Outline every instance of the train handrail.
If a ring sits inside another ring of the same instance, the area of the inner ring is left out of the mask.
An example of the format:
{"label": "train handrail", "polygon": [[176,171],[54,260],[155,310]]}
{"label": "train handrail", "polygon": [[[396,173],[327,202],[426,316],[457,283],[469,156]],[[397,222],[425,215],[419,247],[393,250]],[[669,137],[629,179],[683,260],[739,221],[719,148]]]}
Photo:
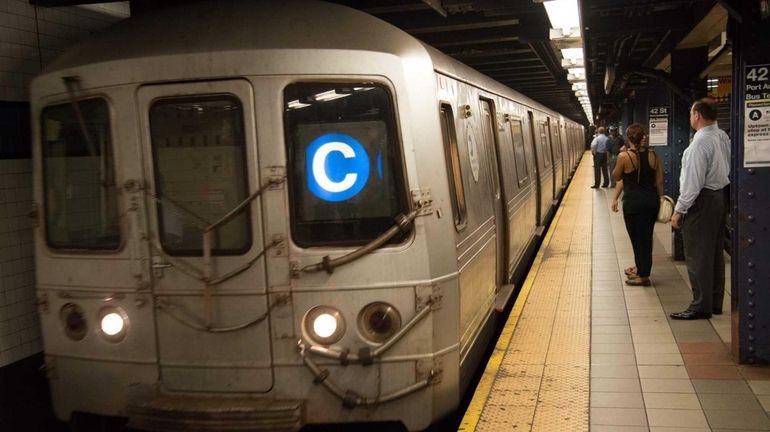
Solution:
{"label": "train handrail", "polygon": [[[215,222],[211,223],[168,197],[159,197],[145,188],[146,195],[162,206],[168,206],[169,202],[176,208],[181,209],[184,213],[170,209],[180,215],[196,219],[200,228],[202,224],[202,247],[203,271],[199,270],[189,264],[181,265],[181,261],[172,260],[155,242],[151,241],[152,247],[172,265],[187,275],[204,283],[203,295],[205,299],[205,306],[208,325],[201,328],[210,328],[213,320],[213,307],[212,302],[213,298],[212,287],[221,283],[241,273],[247,269],[270,249],[281,242],[274,239],[271,243],[255,256],[244,264],[230,272],[220,277],[214,277],[211,259],[215,233],[217,227],[230,221],[243,211],[251,202],[262,194],[267,189],[283,182],[284,177],[269,177],[263,185]],[[188,323],[191,327],[196,328],[194,323]]]}
{"label": "train handrail", "polygon": [[318,272],[324,269],[328,274],[332,274],[335,268],[352,262],[374,251],[400,232],[407,233],[412,229],[412,223],[416,217],[418,217],[425,206],[421,205],[406,215],[402,213],[396,216],[394,225],[370,242],[351,252],[343,256],[337,258],[331,259],[328,255],[323,257],[322,261],[315,264],[311,264],[306,266],[301,269],[302,272],[311,273]]}
{"label": "train handrail", "polygon": [[[197,319],[193,315],[176,305],[159,298],[156,304],[156,308],[165,312],[176,321],[182,324],[199,331],[203,331],[211,333],[223,333],[241,330],[259,323],[265,320],[273,309],[288,302],[289,297],[284,295],[279,295],[273,303],[271,303],[265,312],[253,320],[235,326],[227,327],[213,327],[209,324],[203,325],[194,322],[188,318]],[[187,318],[176,312],[176,309],[189,316]]]}
{"label": "train handrail", "polygon": [[310,369],[314,376],[313,380],[315,384],[320,384],[331,393],[342,401],[345,408],[351,409],[357,407],[374,407],[406,396],[427,387],[438,379],[441,374],[441,370],[431,369],[427,378],[405,387],[387,394],[383,396],[378,394],[377,397],[372,398],[364,396],[351,389],[342,390],[333,382],[329,378],[330,372],[326,369],[321,369],[306,353],[304,345],[300,343],[299,350],[304,364]]}

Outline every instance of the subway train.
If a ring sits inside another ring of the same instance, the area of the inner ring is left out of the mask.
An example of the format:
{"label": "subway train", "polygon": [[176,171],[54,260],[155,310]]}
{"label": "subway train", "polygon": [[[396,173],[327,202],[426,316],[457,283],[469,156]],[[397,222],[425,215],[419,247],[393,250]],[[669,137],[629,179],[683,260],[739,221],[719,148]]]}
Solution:
{"label": "subway train", "polygon": [[420,430],[456,409],[491,338],[494,321],[511,297],[511,280],[524,269],[584,150],[583,126],[448,57],[380,19],[344,6],[312,1],[203,1],[134,16],[67,50],[32,81],[36,284],[47,371],[55,413],[62,421],[81,414],[125,418],[130,428],[145,430],[296,430],[311,423],[400,422],[409,430]]}

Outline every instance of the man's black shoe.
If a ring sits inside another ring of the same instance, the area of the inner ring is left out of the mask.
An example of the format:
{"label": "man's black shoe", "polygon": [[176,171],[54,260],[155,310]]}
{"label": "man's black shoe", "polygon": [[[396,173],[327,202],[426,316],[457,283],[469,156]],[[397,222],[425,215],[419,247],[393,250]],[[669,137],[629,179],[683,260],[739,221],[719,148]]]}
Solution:
{"label": "man's black shoe", "polygon": [[591,188],[599,188],[599,186],[598,185],[595,185],[591,186]]}
{"label": "man's black shoe", "polygon": [[603,188],[609,188],[609,185],[602,185]]}
{"label": "man's black shoe", "polygon": [[671,313],[670,317],[675,320],[687,320],[706,319],[710,319],[713,315],[710,313],[698,312],[687,310],[684,311]]}
{"label": "man's black shoe", "polygon": [[722,314],[722,310],[721,309],[715,310],[717,309],[713,310],[712,311],[712,315],[720,315]]}

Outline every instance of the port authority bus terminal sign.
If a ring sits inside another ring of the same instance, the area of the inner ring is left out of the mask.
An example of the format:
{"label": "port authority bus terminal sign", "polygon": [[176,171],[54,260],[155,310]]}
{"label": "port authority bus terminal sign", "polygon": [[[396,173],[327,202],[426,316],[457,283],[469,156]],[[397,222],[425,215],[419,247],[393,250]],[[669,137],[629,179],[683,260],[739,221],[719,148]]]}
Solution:
{"label": "port authority bus terminal sign", "polygon": [[668,116],[669,110],[668,106],[651,106],[649,110],[649,146],[666,146],[668,137]]}
{"label": "port authority bus terminal sign", "polygon": [[755,167],[770,166],[770,63],[761,65],[746,65],[745,74],[744,128],[743,132],[744,138],[744,167]]}

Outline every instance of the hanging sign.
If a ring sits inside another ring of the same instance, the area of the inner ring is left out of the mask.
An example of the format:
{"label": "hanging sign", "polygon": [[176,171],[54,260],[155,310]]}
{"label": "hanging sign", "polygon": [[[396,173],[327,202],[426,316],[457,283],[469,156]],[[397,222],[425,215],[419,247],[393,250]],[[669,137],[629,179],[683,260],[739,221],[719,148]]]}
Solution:
{"label": "hanging sign", "polygon": [[668,106],[652,106],[649,110],[649,146],[666,146],[668,138],[668,114],[669,110]]}
{"label": "hanging sign", "polygon": [[744,128],[743,132],[744,142],[744,167],[770,166],[770,63],[761,65],[746,65],[745,71]]}

